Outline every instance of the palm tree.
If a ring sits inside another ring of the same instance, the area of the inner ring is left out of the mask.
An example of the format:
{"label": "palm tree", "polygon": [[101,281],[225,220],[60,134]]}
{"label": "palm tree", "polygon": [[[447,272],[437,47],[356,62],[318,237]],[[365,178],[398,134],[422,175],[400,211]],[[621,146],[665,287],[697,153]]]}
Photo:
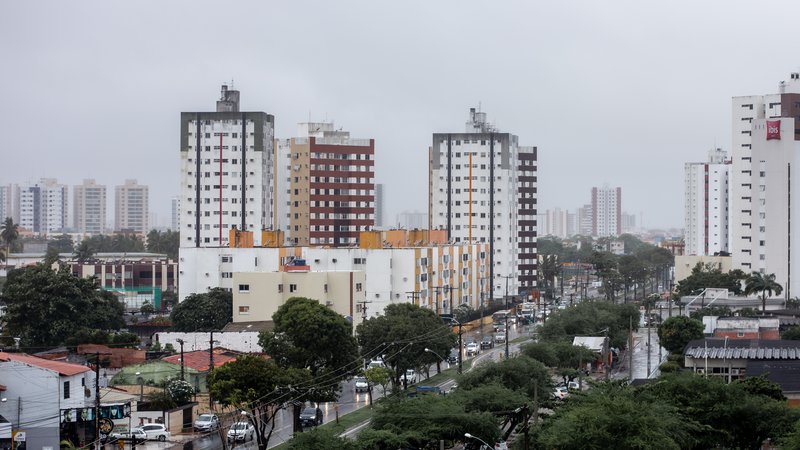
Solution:
{"label": "palm tree", "polygon": [[84,240],[79,244],[74,253],[74,257],[78,262],[83,263],[87,261],[92,259],[94,255],[94,250],[90,244],[88,240]]}
{"label": "palm tree", "polygon": [[14,223],[13,218],[7,217],[0,228],[0,238],[5,244],[6,250],[4,255],[10,255],[10,248],[12,243],[17,240],[19,236],[18,225]]}
{"label": "palm tree", "polygon": [[768,295],[780,295],[783,289],[783,287],[775,281],[775,274],[763,274],[755,271],[745,280],[745,294],[748,295],[756,293],[760,293],[762,302],[762,312],[765,312],[766,300]]}

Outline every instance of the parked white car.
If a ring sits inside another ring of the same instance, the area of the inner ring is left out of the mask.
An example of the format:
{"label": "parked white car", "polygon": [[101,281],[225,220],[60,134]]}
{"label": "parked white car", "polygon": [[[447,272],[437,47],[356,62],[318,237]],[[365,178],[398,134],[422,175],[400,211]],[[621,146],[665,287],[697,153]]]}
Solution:
{"label": "parked white car", "polygon": [[170,438],[171,434],[166,428],[164,424],[147,424],[140,427],[145,433],[148,440],[157,440],[163,442]]}
{"label": "parked white car", "polygon": [[147,439],[147,435],[141,428],[135,427],[130,430],[131,431],[112,432],[109,437],[111,438],[110,441],[119,440],[128,441],[135,440],[136,443],[144,443]]}

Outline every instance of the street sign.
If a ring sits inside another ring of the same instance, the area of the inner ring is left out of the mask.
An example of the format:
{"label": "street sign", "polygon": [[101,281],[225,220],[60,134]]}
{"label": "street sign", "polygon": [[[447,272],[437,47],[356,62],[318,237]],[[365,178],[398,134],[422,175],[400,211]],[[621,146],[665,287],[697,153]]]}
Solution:
{"label": "street sign", "polygon": [[25,442],[26,440],[26,433],[23,431],[17,431],[14,433],[13,440],[16,442]]}

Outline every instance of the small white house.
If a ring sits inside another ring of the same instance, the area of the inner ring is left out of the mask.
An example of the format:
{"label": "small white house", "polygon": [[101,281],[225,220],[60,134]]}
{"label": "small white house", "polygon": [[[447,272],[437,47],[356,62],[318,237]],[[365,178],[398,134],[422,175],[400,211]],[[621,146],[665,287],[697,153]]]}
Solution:
{"label": "small white house", "polygon": [[0,393],[0,416],[7,418],[15,432],[20,431],[25,433],[27,448],[59,448],[59,444],[62,439],[68,439],[77,444],[81,441],[90,442],[94,439],[95,374],[90,368],[82,365],[49,360],[19,353],[10,353],[0,352],[0,384],[5,388]]}

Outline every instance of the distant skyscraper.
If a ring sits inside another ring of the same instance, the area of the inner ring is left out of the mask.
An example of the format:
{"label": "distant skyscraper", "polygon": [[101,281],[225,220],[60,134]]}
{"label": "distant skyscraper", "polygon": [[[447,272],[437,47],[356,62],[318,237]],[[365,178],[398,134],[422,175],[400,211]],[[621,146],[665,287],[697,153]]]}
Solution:
{"label": "distant skyscraper", "polygon": [[175,196],[171,200],[171,218],[170,227],[171,231],[176,231],[176,232],[180,230],[180,197]]}
{"label": "distant skyscraper", "polygon": [[621,234],[621,188],[609,188],[607,185],[600,188],[593,186],[591,195],[593,216],[592,223],[592,235],[597,237],[618,236]]}
{"label": "distant skyscraper", "polygon": [[729,252],[728,196],[731,162],[727,157],[727,153],[720,149],[711,149],[706,163],[685,163],[685,255],[711,255],[721,252]]}
{"label": "distant skyscraper", "polygon": [[63,231],[67,227],[68,195],[67,186],[58,184],[56,179],[41,179],[37,184],[21,186],[16,193],[18,197],[13,201],[18,207],[19,226],[38,234],[45,235]]}
{"label": "distant skyscraper", "polygon": [[514,294],[521,292],[530,293],[536,285],[537,263],[536,238],[536,202],[537,148],[520,146],[516,135],[500,132],[487,122],[486,114],[472,108],[464,133],[435,133],[429,152],[429,221],[432,228],[447,230],[449,238],[455,243],[467,241],[488,242],[491,249],[488,275],[478,274],[480,284],[487,278],[491,284],[493,298],[504,298],[507,276],[511,276],[508,293]]}
{"label": "distant skyscraper", "polygon": [[12,209],[13,201],[13,191],[14,193],[13,185],[0,185],[0,221],[4,221],[8,217],[14,218],[13,207]]}
{"label": "distant skyscraper", "polygon": [[83,181],[83,185],[75,185],[73,191],[74,227],[79,233],[90,234],[101,234],[106,231],[107,203],[106,186],[96,184],[94,179],[88,179]]}
{"label": "distant skyscraper", "polygon": [[149,230],[149,193],[148,186],[138,184],[136,180],[126,180],[124,185],[116,186],[115,191],[115,231],[132,232],[146,235]]}
{"label": "distant skyscraper", "polygon": [[584,236],[591,236],[593,233],[593,213],[591,204],[588,204],[578,208],[576,215],[577,229],[577,234]]}
{"label": "distant skyscraper", "polygon": [[623,212],[621,215],[621,229],[623,234],[632,232],[636,230],[637,226],[636,214],[631,214]]}
{"label": "distant skyscraper", "polygon": [[[351,138],[349,132],[336,129],[333,123],[300,123],[298,127],[298,137],[278,142],[278,169],[274,189],[280,196],[275,203],[280,217],[288,210],[288,236],[291,242],[297,245],[318,245],[347,246],[357,244],[359,233],[373,228],[375,223],[375,187],[374,183],[375,147],[374,139],[363,139]],[[279,217],[275,223],[287,222]],[[283,193],[285,188],[289,195]]]}
{"label": "distant skyscraper", "polygon": [[538,236],[551,236],[561,238],[565,238],[569,236],[568,231],[569,214],[565,211],[558,208],[551,210],[546,210],[541,213],[537,214],[537,218]]}
{"label": "distant skyscraper", "polygon": [[411,230],[416,229],[427,229],[429,225],[428,222],[428,214],[423,212],[415,211],[402,211],[397,216],[397,223],[395,224],[398,228]]}
{"label": "distant skyscraper", "polygon": [[384,227],[384,210],[385,206],[384,189],[384,184],[375,184],[375,227]]}
{"label": "distant skyscraper", "polygon": [[260,246],[260,231],[271,227],[273,219],[273,194],[272,190],[274,127],[274,117],[263,112],[239,112],[239,91],[229,89],[223,84],[220,99],[216,104],[216,112],[181,112],[180,149],[181,162],[180,231],[181,247],[215,247],[228,245],[230,228],[254,232],[254,243]]}

